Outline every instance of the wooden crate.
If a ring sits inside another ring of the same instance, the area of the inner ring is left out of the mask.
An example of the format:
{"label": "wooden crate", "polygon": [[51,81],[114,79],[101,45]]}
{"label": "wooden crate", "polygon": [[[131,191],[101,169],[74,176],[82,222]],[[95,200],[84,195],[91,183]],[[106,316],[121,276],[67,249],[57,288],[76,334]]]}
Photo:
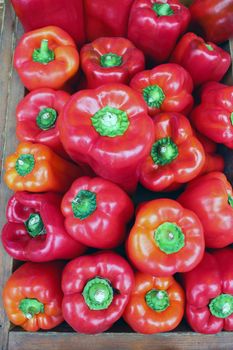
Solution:
{"label": "wooden crate", "polygon": [[[204,349],[215,350],[220,349],[233,350],[233,333],[223,332],[217,335],[210,335],[206,336],[192,332],[184,322],[173,332],[147,336],[134,333],[121,321],[116,324],[112,329],[105,333],[93,336],[74,333],[70,327],[65,323],[50,332],[39,332],[35,333],[25,332],[21,329],[10,325],[1,304],[0,323],[0,342],[2,350],[27,350],[48,349],[61,350],[82,350],[91,349],[102,350],[111,348],[111,350],[124,350],[128,349],[141,350],[145,349],[148,350],[200,350]],[[0,44],[0,127],[1,137],[0,141],[1,171],[2,172],[4,159],[6,155],[11,153],[15,149],[17,142],[15,134],[15,108],[17,103],[24,95],[24,90],[12,66],[12,61],[15,45],[22,33],[22,29],[18,22],[10,5],[8,0],[6,0],[4,9],[0,14],[0,22],[3,14]],[[0,248],[0,288],[11,274],[14,267],[14,261]],[[0,227],[5,223],[5,208],[11,193],[3,183],[1,178],[0,201]],[[228,165],[226,171],[230,180],[233,181],[233,156],[231,152],[225,150],[224,153],[227,159]],[[225,80],[229,83],[232,81],[231,71]],[[233,41],[230,45],[233,53]]]}

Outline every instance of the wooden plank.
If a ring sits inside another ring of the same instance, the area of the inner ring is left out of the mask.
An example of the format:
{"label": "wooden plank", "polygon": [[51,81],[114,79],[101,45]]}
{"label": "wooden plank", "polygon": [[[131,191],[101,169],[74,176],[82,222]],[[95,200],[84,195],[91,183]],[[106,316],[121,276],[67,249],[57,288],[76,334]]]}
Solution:
{"label": "wooden plank", "polygon": [[[22,29],[18,25],[14,12],[10,5],[10,1],[7,1],[4,8],[2,28],[0,44],[0,61],[1,69],[0,84],[1,88],[0,101],[0,153],[1,158],[0,159],[1,186],[0,191],[0,206],[1,210],[0,215],[0,226],[1,228],[5,221],[5,211],[6,205],[11,193],[3,183],[2,179],[5,156],[14,151],[16,145],[15,128],[15,110],[17,102],[24,96],[24,88],[20,83],[16,73],[13,69],[12,64],[14,50],[16,42],[22,33]],[[5,282],[11,274],[12,270],[13,260],[0,248],[0,290],[4,286]],[[2,349],[7,349],[8,335],[10,325],[2,307],[2,301],[0,298],[0,325],[2,325],[2,338],[1,343]]]}
{"label": "wooden plank", "polygon": [[69,350],[85,350],[90,349],[101,350],[105,349],[118,350],[156,350],[189,350],[193,349],[204,350],[208,349],[209,350],[232,350],[233,346],[232,344],[233,338],[232,333],[223,332],[217,335],[203,335],[196,333],[189,332],[185,333],[169,333],[153,335],[147,335],[118,333],[116,334],[106,333],[98,335],[87,335],[71,333],[56,333],[52,332],[44,333],[34,333],[10,332],[9,339],[9,350],[24,349],[36,350],[40,349],[53,350],[53,349],[62,350],[69,348]]}

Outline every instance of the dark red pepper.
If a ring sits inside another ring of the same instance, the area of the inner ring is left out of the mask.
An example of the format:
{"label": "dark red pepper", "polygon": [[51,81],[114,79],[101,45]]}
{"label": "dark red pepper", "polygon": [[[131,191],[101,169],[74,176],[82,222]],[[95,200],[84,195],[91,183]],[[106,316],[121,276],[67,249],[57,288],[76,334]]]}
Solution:
{"label": "dark red pepper", "polygon": [[69,190],[63,198],[61,206],[63,214],[65,217],[65,226],[68,233],[75,239],[88,246],[101,249],[110,249],[114,248],[122,243],[125,237],[127,224],[133,215],[134,209],[133,203],[127,194],[118,186],[102,178],[97,178],[81,177],[74,182]]}
{"label": "dark red pepper", "polygon": [[208,40],[216,43],[220,43],[225,41],[232,37],[233,37],[233,0],[194,0],[190,8],[191,15],[194,28],[200,32]]}
{"label": "dark red pepper", "polygon": [[109,251],[107,252],[99,252],[93,255],[87,255],[76,259],[68,263],[63,271],[62,284],[62,288],[64,293],[64,297],[62,307],[65,320],[78,332],[92,334],[102,332],[110,328],[122,315],[129,300],[133,288],[134,280],[133,270],[125,259],[113,252]]}
{"label": "dark red pepper", "polygon": [[81,51],[80,56],[81,62],[81,66],[86,76],[88,84],[88,88],[94,88],[107,83],[121,83],[128,84],[131,78],[137,73],[145,68],[145,61],[143,53],[138,49],[127,39],[118,37],[116,38],[102,37],[97,39],[91,43],[84,46]]}
{"label": "dark red pepper", "polygon": [[161,63],[166,61],[174,48],[179,37],[185,32],[190,20],[190,13],[188,9],[177,0],[167,0],[166,3],[162,0],[135,0],[132,7],[130,14],[128,28],[128,37],[137,47],[143,51],[147,58],[157,63]]}
{"label": "dark red pepper", "polygon": [[127,32],[128,19],[131,5],[133,2],[133,0],[122,0],[118,1],[114,0],[84,0],[85,16],[85,27],[86,31],[87,41],[92,41],[98,38],[103,37],[125,37]]}
{"label": "dark red pepper", "polygon": [[41,143],[47,145],[56,153],[64,157],[68,157],[60,141],[59,132],[56,122],[59,115],[62,112],[63,108],[70,98],[69,94],[63,91],[58,91],[44,88],[42,89],[35,90],[27,95],[18,105],[16,111],[16,133],[19,140],[27,142]]}
{"label": "dark red pepper", "polygon": [[78,45],[80,46],[84,43],[85,39],[84,25],[83,0],[69,0],[65,2],[65,7],[63,0],[11,0],[11,1],[16,13],[20,20],[25,30],[25,31],[29,31],[50,25],[58,26],[64,30],[71,35]]}
{"label": "dark red pepper", "polygon": [[233,257],[233,250],[229,248],[219,249],[211,253],[205,253],[204,257],[200,264],[193,270],[183,274],[185,288],[186,290],[186,313],[187,321],[194,331],[207,334],[214,334],[224,330],[229,331],[233,331],[233,269],[232,265]]}
{"label": "dark red pepper", "polygon": [[80,255],[85,251],[85,247],[80,243],[72,239],[65,229],[64,222],[64,218],[61,212],[60,207],[62,197],[56,194],[51,193],[37,194],[33,194],[26,192],[16,192],[10,199],[6,211],[6,216],[8,221],[2,229],[2,242],[5,249],[13,258],[26,261],[41,262],[62,259],[71,259]]}
{"label": "dark red pepper", "polygon": [[179,64],[185,68],[190,74],[193,80],[195,87],[209,81],[220,81],[223,77],[227,71],[231,64],[231,57],[229,53],[224,50],[213,43],[209,42],[205,42],[202,38],[193,33],[186,33],[181,39],[177,45],[171,56],[170,61]]}

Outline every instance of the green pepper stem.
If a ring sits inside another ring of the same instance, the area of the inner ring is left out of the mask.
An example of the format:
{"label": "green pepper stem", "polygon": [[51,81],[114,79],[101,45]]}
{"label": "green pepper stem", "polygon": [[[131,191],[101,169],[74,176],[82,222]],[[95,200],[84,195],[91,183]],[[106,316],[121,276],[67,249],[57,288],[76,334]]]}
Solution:
{"label": "green pepper stem", "polygon": [[32,58],[34,62],[38,62],[43,64],[47,64],[55,59],[55,55],[53,51],[49,49],[48,44],[48,40],[46,39],[42,39],[41,43],[40,48],[34,50],[33,53]]}
{"label": "green pepper stem", "polygon": [[22,311],[26,318],[30,319],[34,317],[34,315],[41,313],[44,313],[44,304],[38,301],[37,299],[25,298],[20,301],[19,308]]}
{"label": "green pepper stem", "polygon": [[15,168],[17,172],[20,176],[24,176],[30,173],[33,169],[35,165],[35,160],[33,155],[31,154],[23,154],[19,156],[16,162]]}
{"label": "green pepper stem", "polygon": [[165,95],[162,89],[157,85],[150,85],[143,89],[143,97],[149,107],[154,108],[160,108],[165,98]]}
{"label": "green pepper stem", "polygon": [[233,126],[233,111],[230,116],[231,123]]}
{"label": "green pepper stem", "polygon": [[229,294],[220,294],[220,295],[210,301],[209,308],[212,315],[219,318],[226,318],[233,314],[233,296]]}
{"label": "green pepper stem", "polygon": [[230,196],[229,194],[228,198],[228,202],[231,207],[233,207],[233,196]]}
{"label": "green pepper stem", "polygon": [[112,53],[108,53],[101,56],[100,60],[101,66],[106,68],[111,67],[116,67],[121,65],[122,63],[122,57],[116,54]]}
{"label": "green pepper stem", "polygon": [[157,228],[154,235],[155,242],[161,251],[162,251],[167,254],[172,254],[177,252],[183,248],[185,244],[185,237],[180,227],[173,223],[168,222],[164,222],[164,223],[157,227]]}
{"label": "green pepper stem", "polygon": [[97,207],[96,194],[93,192],[86,190],[82,190],[78,192],[78,193],[75,197],[72,202],[72,208],[74,216],[74,217],[78,218],[82,220],[88,217],[95,211]]}
{"label": "green pepper stem", "polygon": [[160,312],[161,312],[167,309],[170,304],[168,294],[165,290],[159,290],[153,289],[146,293],[145,300],[148,306],[155,311]]}
{"label": "green pepper stem", "polygon": [[208,44],[205,44],[206,48],[210,51],[214,51],[214,47],[213,49],[212,45]]}
{"label": "green pepper stem", "polygon": [[92,124],[96,131],[102,136],[114,137],[123,135],[125,133],[129,126],[129,122],[128,117],[125,111],[119,110],[115,108],[108,106],[106,106],[98,111],[91,119],[92,120]]}
{"label": "green pepper stem", "polygon": [[28,219],[24,224],[25,224],[28,234],[33,238],[46,233],[45,230],[45,228],[42,220],[40,214],[36,213],[33,213],[32,215],[31,213]]}
{"label": "green pepper stem", "polygon": [[39,128],[43,130],[47,130],[51,129],[55,125],[57,117],[57,113],[55,109],[49,108],[43,108],[39,113],[36,119],[36,122]]}
{"label": "green pepper stem", "polygon": [[161,165],[162,166],[170,163],[175,159],[176,159],[179,153],[178,148],[175,143],[174,143],[170,137],[166,137],[159,140],[155,143],[153,145],[151,151],[151,156],[155,164]]}
{"label": "green pepper stem", "polygon": [[91,310],[103,310],[108,308],[112,302],[113,298],[113,289],[109,281],[105,279],[97,277],[95,277],[87,282],[84,288],[83,292],[83,296],[86,303]]}
{"label": "green pepper stem", "polygon": [[174,14],[174,12],[171,8],[169,4],[165,3],[154,3],[152,7],[152,9],[156,12],[159,17],[162,16],[170,16]]}

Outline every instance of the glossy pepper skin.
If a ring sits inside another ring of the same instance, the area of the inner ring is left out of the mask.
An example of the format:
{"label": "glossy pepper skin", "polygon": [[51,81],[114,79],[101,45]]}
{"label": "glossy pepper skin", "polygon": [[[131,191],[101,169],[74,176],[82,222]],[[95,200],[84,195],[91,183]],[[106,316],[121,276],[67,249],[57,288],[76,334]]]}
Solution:
{"label": "glossy pepper skin", "polygon": [[233,220],[233,211],[232,188],[230,184],[223,173],[217,172],[212,172],[192,181],[178,199],[181,204],[191,210],[194,211],[201,221],[203,225],[206,245],[209,248],[221,248],[233,243],[233,234],[232,230]]}
{"label": "glossy pepper skin", "polygon": [[60,262],[38,263],[27,262],[18,268],[10,277],[6,283],[3,290],[3,302],[4,308],[10,321],[14,324],[21,327],[27,331],[34,332],[40,329],[52,329],[61,323],[64,319],[62,313],[62,302],[63,294],[61,288],[61,277],[64,264]]}
{"label": "glossy pepper skin", "polygon": [[130,83],[130,87],[140,93],[147,105],[149,115],[153,116],[161,112],[178,112],[186,115],[191,111],[193,104],[192,89],[193,91],[193,83],[190,75],[182,66],[172,63],[160,65],[151,70],[147,70],[136,74]]}
{"label": "glossy pepper skin", "polygon": [[7,206],[6,213],[7,222],[2,230],[2,242],[5,249],[9,255],[18,260],[38,262],[50,261],[60,259],[71,259],[80,255],[85,251],[85,247],[81,244],[71,238],[65,230],[64,219],[60,209],[61,200],[61,196],[50,192],[42,194],[34,194],[27,192],[16,192],[10,199]]}
{"label": "glossy pepper skin", "polygon": [[64,7],[64,1],[60,0],[11,0],[11,2],[17,15],[19,18],[26,32],[43,27],[50,25],[57,26],[64,30],[74,39],[76,43],[80,46],[84,43],[85,39],[84,24],[84,17],[83,0],[71,0],[67,1]]}
{"label": "glossy pepper skin", "polygon": [[15,152],[7,157],[5,163],[5,170],[4,179],[6,184],[11,190],[16,191],[42,192],[51,191],[62,193],[67,191],[72,182],[78,177],[82,175],[81,171],[79,167],[63,159],[57,155],[47,146],[40,144],[34,144],[29,142],[25,142],[19,144]]}
{"label": "glossy pepper skin", "polygon": [[232,0],[194,0],[191,6],[189,7],[191,14],[193,25],[196,30],[199,30],[202,35],[204,35],[205,39],[216,43],[221,43],[227,40],[233,36],[233,22],[232,18],[233,10],[233,4]]}
{"label": "glossy pepper skin", "polygon": [[77,73],[79,66],[79,55],[74,42],[70,35],[58,27],[52,26],[48,26],[24,34],[21,38],[16,48],[14,56],[14,66],[24,86],[29,90],[34,90],[40,88],[62,89],[69,80],[71,78]]}
{"label": "glossy pepper skin", "polygon": [[135,223],[130,232],[126,245],[127,254],[129,259],[136,268],[140,271],[155,276],[165,277],[170,276],[178,272],[183,272],[191,270],[200,262],[203,256],[205,244],[204,243],[204,237],[202,225],[195,213],[182,207],[178,202],[170,199],[156,199],[148,202],[142,205],[136,214],[136,218]]}
{"label": "glossy pepper skin", "polygon": [[81,51],[80,56],[82,70],[84,71],[88,84],[88,88],[94,88],[109,83],[117,83],[128,84],[132,77],[137,73],[145,69],[145,61],[143,53],[139,50],[126,38],[103,37],[97,39],[91,43],[84,46]]}
{"label": "glossy pepper skin", "polygon": [[181,114],[177,113],[160,113],[153,117],[153,120],[155,128],[155,135],[154,142],[146,160],[143,163],[141,167],[140,180],[143,186],[150,190],[159,192],[165,190],[175,184],[180,184],[188,182],[197,176],[201,171],[205,163],[205,152],[200,142],[194,135],[188,119]]}
{"label": "glossy pepper skin", "polygon": [[134,0],[123,0],[119,1],[111,0],[100,0],[96,1],[90,0],[84,0],[85,16],[85,27],[86,31],[87,41],[92,41],[98,38],[107,36],[112,37],[126,37],[128,21],[129,14],[131,6]]}
{"label": "glossy pepper skin", "polygon": [[31,142],[44,144],[50,147],[54,152],[63,157],[68,157],[61,143],[57,123],[57,118],[70,98],[69,94],[63,91],[58,91],[46,88],[42,89],[34,90],[18,103],[16,110],[16,135],[21,142]]}
{"label": "glossy pepper skin", "polygon": [[190,117],[192,122],[199,132],[203,133],[206,136],[215,142],[221,143],[230,148],[233,149],[233,87],[218,83],[214,82],[210,82],[203,86],[201,97],[201,102],[192,112]]}
{"label": "glossy pepper skin", "polygon": [[186,307],[186,317],[189,324],[194,331],[206,334],[213,334],[223,331],[233,331],[233,270],[232,266],[233,252],[232,248],[225,248],[216,250],[210,253],[206,252],[202,261],[194,270],[183,274],[184,284],[186,292],[186,298],[187,302]]}
{"label": "glossy pepper skin", "polygon": [[66,151],[74,161],[88,164],[94,171],[97,175],[113,182],[119,185],[128,192],[133,192],[136,188],[139,176],[139,168],[143,160],[148,153],[153,142],[154,130],[154,126],[151,119],[147,114],[147,109],[145,104],[137,92],[126,86],[121,84],[108,84],[93,90],[87,90],[81,91],[73,95],[71,99],[65,107],[63,112],[58,121],[60,130],[61,140]]}
{"label": "glossy pepper skin", "polygon": [[122,243],[125,237],[126,231],[126,226],[132,217],[134,212],[134,206],[129,196],[120,188],[116,185],[106,180],[99,178],[81,177],[73,183],[70,189],[64,196],[61,205],[62,212],[65,217],[65,226],[68,233],[76,240],[90,247],[102,249],[110,249],[114,248]]}
{"label": "glossy pepper skin", "polygon": [[195,86],[198,86],[209,81],[220,81],[223,77],[229,68],[231,64],[231,57],[229,53],[224,50],[213,43],[209,42],[205,42],[202,37],[200,37],[193,33],[186,33],[180,40],[174,50],[170,59],[170,63],[171,62],[179,64],[185,68],[190,74],[193,80]]}
{"label": "glossy pepper skin", "polygon": [[204,149],[205,153],[205,163],[199,175],[203,175],[212,172],[223,172],[225,164],[224,163],[224,159],[221,155],[216,153],[217,151],[217,144],[212,141],[203,135],[195,131],[194,134],[201,143]]}
{"label": "glossy pepper skin", "polygon": [[90,334],[94,334],[102,332],[108,329],[121,317],[128,302],[133,288],[134,280],[134,275],[132,270],[127,261],[117,254],[108,250],[107,252],[99,252],[93,255],[88,255],[75,259],[67,264],[63,272],[62,281],[62,288],[64,293],[64,297],[62,305],[63,314],[66,321],[72,328],[78,332]]}
{"label": "glossy pepper skin", "polygon": [[177,327],[181,321],[184,313],[185,301],[185,297],[183,289],[181,287],[172,276],[168,277],[157,277],[141,273],[142,272],[135,272],[135,285],[128,304],[123,315],[124,319],[134,331],[145,334],[151,334],[170,331]]}
{"label": "glossy pepper skin", "polygon": [[128,37],[138,48],[142,50],[147,58],[155,63],[162,63],[166,61],[173,50],[179,37],[184,33],[190,21],[190,13],[188,9],[177,0],[169,0],[165,3],[160,0],[135,0],[131,9],[128,27]]}

